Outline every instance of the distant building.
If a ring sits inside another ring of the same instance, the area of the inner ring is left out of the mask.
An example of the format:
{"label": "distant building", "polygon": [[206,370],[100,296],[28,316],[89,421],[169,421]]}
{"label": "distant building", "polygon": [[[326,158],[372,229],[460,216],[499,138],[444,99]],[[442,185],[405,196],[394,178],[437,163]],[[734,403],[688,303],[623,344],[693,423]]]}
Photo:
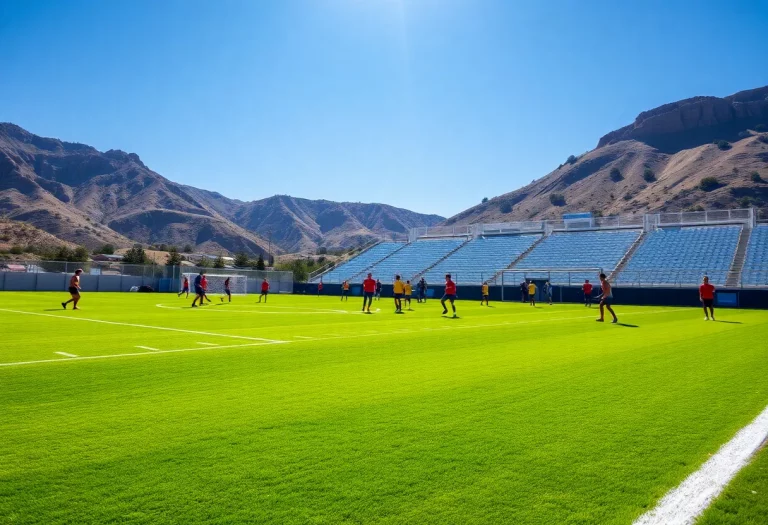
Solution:
{"label": "distant building", "polygon": [[93,261],[108,262],[122,262],[123,258],[123,255],[114,254],[114,255],[103,254],[93,255],[92,258]]}

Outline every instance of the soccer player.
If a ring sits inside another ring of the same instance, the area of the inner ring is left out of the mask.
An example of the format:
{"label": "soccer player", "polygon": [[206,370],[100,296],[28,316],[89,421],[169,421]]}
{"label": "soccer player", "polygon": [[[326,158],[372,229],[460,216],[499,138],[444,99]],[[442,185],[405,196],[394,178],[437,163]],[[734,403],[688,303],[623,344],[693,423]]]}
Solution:
{"label": "soccer player", "polygon": [[342,288],[341,301],[348,300],[349,291],[350,287],[349,282],[345,280],[342,285]]}
{"label": "soccer player", "polygon": [[394,300],[396,308],[395,313],[402,313],[402,298],[405,290],[405,286],[401,279],[400,275],[396,275],[395,280],[393,284]]}
{"label": "soccer player", "polygon": [[441,301],[443,308],[442,316],[448,314],[447,308],[445,304],[446,300],[450,301],[453,312],[453,318],[457,317],[455,304],[456,296],[456,285],[451,278],[451,274],[445,274],[445,291]]}
{"label": "soccer player", "polygon": [[376,290],[377,282],[372,279],[372,274],[368,273],[366,278],[363,282],[363,290],[364,294],[363,311],[370,314],[370,309],[374,294]]}
{"label": "soccer player", "polygon": [[185,299],[186,298],[188,298],[189,292],[189,280],[187,276],[185,274],[183,281],[182,289],[178,294],[177,296],[180,297],[181,295],[186,293]]}
{"label": "soccer player", "polygon": [[487,281],[482,283],[481,290],[481,307],[483,304],[484,301],[487,307],[488,305],[489,307],[489,287]]}
{"label": "soccer player", "polygon": [[537,288],[533,281],[534,280],[530,280],[527,287],[527,293],[530,301],[530,305],[534,307],[536,306],[535,301],[536,288]]}
{"label": "soccer player", "polygon": [[412,287],[412,286],[409,279],[407,280],[404,287],[405,298],[406,306],[407,304],[409,310],[411,310]]}
{"label": "soccer player", "polygon": [[203,271],[199,271],[201,272],[196,276],[194,281],[195,297],[192,304],[192,307],[198,307],[197,302],[199,298],[200,305],[203,305],[203,300],[205,296],[205,292],[202,286],[204,275]]}
{"label": "soccer player", "polygon": [[[231,277],[227,277],[224,282],[224,292],[228,297],[228,302],[231,302],[230,278]],[[222,303],[224,301],[224,297],[222,295],[221,299]]]}
{"label": "soccer player", "polygon": [[523,304],[524,303],[528,302],[528,284],[524,278],[520,285],[522,300]]}
{"label": "soccer player", "polygon": [[261,285],[261,292],[258,303],[261,303],[263,297],[265,304],[267,301],[268,295],[270,287],[269,281],[265,278],[264,278]]}
{"label": "soccer player", "polygon": [[376,280],[375,291],[375,299],[380,300],[382,285],[379,279]]}
{"label": "soccer player", "polygon": [[705,316],[704,320],[708,321],[711,316],[712,321],[715,321],[714,311],[713,307],[714,301],[715,287],[709,283],[709,279],[708,276],[703,276],[703,283],[699,288],[700,300],[704,310]]}
{"label": "soccer player", "polygon": [[618,323],[618,319],[611,305],[613,300],[612,287],[604,273],[600,273],[599,277],[601,282],[601,294],[598,298],[600,299],[599,308],[600,306],[600,318],[595,320],[599,322],[604,322],[604,306],[612,314],[613,318],[612,323]]}
{"label": "soccer player", "polygon": [[77,269],[74,273],[74,275],[70,278],[68,290],[71,296],[71,298],[65,302],[60,303],[64,309],[66,309],[66,305],[71,302],[73,302],[73,310],[78,310],[78,305],[80,298],[80,276],[84,271],[81,269]]}
{"label": "soccer player", "polygon": [[553,305],[552,297],[553,299],[553,288],[550,282],[551,281],[546,281],[545,286],[545,292],[547,296],[549,305]]}
{"label": "soccer player", "polygon": [[321,292],[322,294],[323,284],[321,280],[318,284],[317,289],[317,295],[320,296]]}
{"label": "soccer player", "polygon": [[425,277],[422,277],[417,285],[419,294],[418,297],[418,301],[419,303],[424,302],[426,302],[427,284],[424,278]]}
{"label": "soccer player", "polygon": [[[203,298],[210,303],[211,302],[212,302],[208,296],[207,295],[207,291],[208,283],[207,278],[205,274],[203,274],[202,277],[201,281],[201,285],[203,292]],[[202,305],[202,300],[201,303]]]}
{"label": "soccer player", "polygon": [[587,278],[582,287],[584,295],[585,307],[592,307],[592,296],[593,286]]}

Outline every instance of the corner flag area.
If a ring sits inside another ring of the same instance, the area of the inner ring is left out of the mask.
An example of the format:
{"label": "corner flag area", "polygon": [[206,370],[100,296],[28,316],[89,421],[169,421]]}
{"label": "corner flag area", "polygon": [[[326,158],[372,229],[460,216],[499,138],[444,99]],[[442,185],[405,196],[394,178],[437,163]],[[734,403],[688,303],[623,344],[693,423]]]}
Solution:
{"label": "corner flag area", "polygon": [[273,295],[260,305],[252,295],[190,309],[191,300],[168,294],[83,293],[80,311],[62,310],[63,293],[2,293],[0,372],[0,523],[153,523],[455,523],[628,524],[640,518],[767,408],[768,390],[768,311],[717,309],[717,322],[705,322],[700,308],[614,306],[620,324],[596,323],[597,309],[577,304],[539,305],[456,301],[459,318],[444,317],[438,300],[413,304],[398,316],[391,298],[373,302],[372,315],[361,312],[362,298]]}

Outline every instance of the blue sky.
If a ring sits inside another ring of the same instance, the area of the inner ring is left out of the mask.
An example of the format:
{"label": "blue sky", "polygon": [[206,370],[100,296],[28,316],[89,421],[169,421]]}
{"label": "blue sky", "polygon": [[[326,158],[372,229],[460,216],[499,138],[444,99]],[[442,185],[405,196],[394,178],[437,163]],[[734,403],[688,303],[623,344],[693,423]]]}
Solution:
{"label": "blue sky", "polygon": [[279,194],[347,201],[382,202],[419,211],[451,216],[487,197],[511,191],[551,171],[567,157],[593,148],[601,135],[631,122],[640,111],[693,95],[723,95],[768,84],[767,2],[680,1],[609,2],[481,0],[396,0],[152,1],[148,0],[66,1],[3,0],[0,4],[0,121],[10,121],[41,135],[138,153],[147,165],[167,178],[247,200]]}

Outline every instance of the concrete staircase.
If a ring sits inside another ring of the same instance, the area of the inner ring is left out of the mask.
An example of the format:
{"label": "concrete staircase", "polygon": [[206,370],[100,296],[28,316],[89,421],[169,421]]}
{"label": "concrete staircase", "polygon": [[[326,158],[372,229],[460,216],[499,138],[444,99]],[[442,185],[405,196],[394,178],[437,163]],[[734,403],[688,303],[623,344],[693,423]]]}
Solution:
{"label": "concrete staircase", "polygon": [[547,235],[542,235],[541,237],[515,259],[504,269],[500,270],[494,274],[492,278],[488,282],[492,284],[498,284],[497,281],[498,276],[504,271],[512,268],[521,261],[529,254],[542,242],[547,238]]}
{"label": "concrete staircase", "polygon": [[643,231],[640,235],[630,247],[619,262],[616,267],[613,271],[609,276],[609,280],[614,280],[617,275],[622,271],[634,254],[639,247],[644,241],[649,232]]}
{"label": "concrete staircase", "polygon": [[418,281],[421,277],[427,274],[430,270],[455,253],[467,245],[472,239],[470,236],[467,240],[456,248],[448,253],[443,257],[434,262],[433,264],[421,271],[411,277],[410,280],[414,282]]}
{"label": "concrete staircase", "polygon": [[751,228],[743,227],[740,233],[736,251],[734,255],[726,281],[726,287],[735,287],[739,286],[741,279],[741,275],[745,260],[746,252],[752,230]]}

